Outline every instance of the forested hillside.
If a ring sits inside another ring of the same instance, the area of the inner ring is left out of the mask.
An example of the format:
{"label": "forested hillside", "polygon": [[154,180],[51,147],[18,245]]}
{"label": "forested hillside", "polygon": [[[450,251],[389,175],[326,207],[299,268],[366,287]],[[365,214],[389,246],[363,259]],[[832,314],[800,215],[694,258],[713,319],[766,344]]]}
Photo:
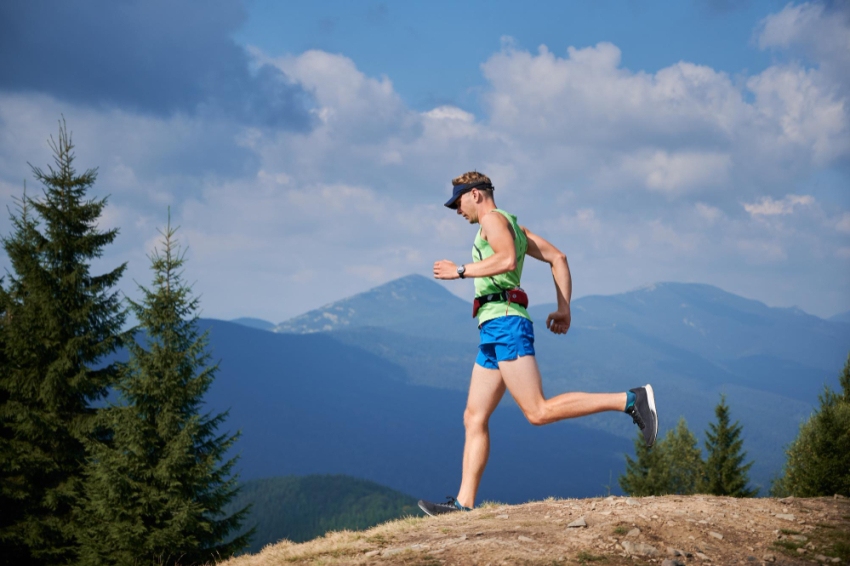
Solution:
{"label": "forested hillside", "polygon": [[336,530],[362,530],[390,520],[408,515],[421,515],[414,498],[372,482],[343,475],[310,475],[301,477],[292,476],[260,479],[247,482],[242,485],[239,494],[230,505],[230,509],[237,510],[249,505],[251,509],[245,523],[247,527],[256,526],[256,533],[246,551],[257,552],[267,545],[285,539],[295,542],[303,542]]}

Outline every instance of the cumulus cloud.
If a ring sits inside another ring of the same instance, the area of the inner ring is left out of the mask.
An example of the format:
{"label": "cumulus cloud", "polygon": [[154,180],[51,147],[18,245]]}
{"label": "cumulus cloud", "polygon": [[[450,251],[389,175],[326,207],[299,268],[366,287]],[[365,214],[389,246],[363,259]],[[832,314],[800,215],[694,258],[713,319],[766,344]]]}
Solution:
{"label": "cumulus cloud", "polygon": [[788,195],[780,200],[775,200],[769,197],[763,197],[758,203],[743,204],[744,209],[753,217],[760,216],[766,216],[787,215],[793,213],[796,208],[803,206],[808,206],[814,204],[814,198],[809,195]]}
{"label": "cumulus cloud", "polygon": [[[474,168],[492,176],[499,204],[518,214],[521,222],[565,249],[575,273],[576,295],[615,292],[657,280],[698,280],[769,301],[808,305],[785,289],[765,297],[766,280],[792,281],[798,287],[835,278],[830,262],[813,263],[819,258],[840,258],[849,245],[847,212],[821,210],[814,175],[849,158],[848,105],[840,85],[822,66],[785,58],[753,76],[735,78],[706,66],[683,61],[649,74],[624,68],[619,47],[609,43],[572,48],[560,56],[543,47],[527,51],[508,40],[483,65],[485,114],[478,116],[449,104],[415,112],[395,90],[390,76],[369,76],[348,56],[315,50],[281,55],[249,49],[246,67],[268,71],[308,98],[309,128],[271,128],[205,108],[210,92],[193,95],[191,102],[149,103],[105,108],[85,102],[66,104],[60,91],[34,96],[0,92],[0,192],[26,176],[25,161],[45,163],[44,139],[64,110],[87,162],[102,165],[98,191],[113,194],[109,221],[121,226],[122,261],[132,253],[131,276],[144,282],[144,253],[169,204],[190,250],[191,275],[215,316],[261,315],[276,321],[411,271],[426,274],[435,259],[467,260],[472,229],[443,206],[452,176]],[[551,299],[551,275],[543,268],[529,266],[523,281],[539,302]],[[816,31],[799,18],[790,18],[793,41],[766,40],[762,47],[782,54]],[[825,287],[822,292],[805,294],[822,307],[838,293]],[[761,33],[777,37],[768,21]],[[257,91],[257,102],[276,97]]]}
{"label": "cumulus cloud", "polygon": [[841,1],[827,3],[823,2],[807,2],[795,5],[790,3],[780,12],[769,16],[761,22],[757,39],[759,46],[763,49],[773,49],[792,50],[805,56],[827,72],[832,78],[846,90],[850,85],[847,69],[850,68],[850,4]]}
{"label": "cumulus cloud", "polygon": [[229,37],[245,19],[243,3],[238,0],[217,0],[204,3],[200,13],[196,3],[186,0],[117,1],[105,0],[88,0],[70,3],[47,0],[0,2],[0,90],[18,93],[44,93],[82,105],[115,107],[166,116],[176,112],[225,114],[243,122],[278,128],[305,129],[311,125],[307,107],[310,103],[303,90],[276,68],[264,65],[252,71],[248,54]]}

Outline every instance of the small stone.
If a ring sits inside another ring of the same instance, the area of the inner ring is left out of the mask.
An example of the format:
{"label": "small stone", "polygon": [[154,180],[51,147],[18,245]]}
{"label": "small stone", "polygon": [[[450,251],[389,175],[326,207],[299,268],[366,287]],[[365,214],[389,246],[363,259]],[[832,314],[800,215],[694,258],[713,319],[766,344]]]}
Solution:
{"label": "small stone", "polygon": [[806,536],[802,535],[791,535],[789,538],[796,541],[801,542],[805,542],[809,539]]}
{"label": "small stone", "polygon": [[824,562],[825,562],[829,559],[826,556],[821,554],[817,554],[814,558],[819,561]]}
{"label": "small stone", "polygon": [[833,563],[840,563],[841,561],[841,559],[837,557],[835,557],[831,559],[832,564]]}
{"label": "small stone", "polygon": [[627,536],[625,537],[634,538],[638,537],[641,533],[640,529],[638,528],[633,528],[625,535]]}
{"label": "small stone", "polygon": [[797,548],[797,553],[801,554],[805,554],[807,551],[807,549],[803,548]]}
{"label": "small stone", "polygon": [[588,526],[584,517],[580,517],[567,525],[567,528],[585,528]]}
{"label": "small stone", "polygon": [[771,553],[766,553],[763,557],[762,559],[766,562],[774,562],[776,559],[775,555]]}
{"label": "small stone", "polygon": [[381,551],[379,550],[374,550],[372,551],[366,552],[365,555],[366,557],[370,557],[375,556],[381,553]]}
{"label": "small stone", "polygon": [[496,520],[497,519],[508,519],[509,517],[509,515],[505,514],[495,515]]}
{"label": "small stone", "polygon": [[710,560],[710,558],[708,556],[701,552],[697,552],[696,555],[696,556],[702,560]]}
{"label": "small stone", "polygon": [[635,554],[647,556],[654,556],[658,555],[658,550],[654,547],[650,545],[638,542],[624,541],[621,544],[626,552],[630,554]]}
{"label": "small stone", "polygon": [[631,506],[639,506],[639,503],[633,499],[631,498],[627,498],[626,501],[627,504]]}
{"label": "small stone", "polygon": [[394,555],[399,554],[405,551],[405,548],[389,548],[384,550],[381,554],[383,557],[394,556]]}
{"label": "small stone", "polygon": [[678,560],[669,559],[665,559],[662,563],[662,566],[684,566],[686,565],[682,562]]}
{"label": "small stone", "polygon": [[776,518],[785,520],[790,521],[795,521],[796,517],[792,514],[776,514]]}
{"label": "small stone", "polygon": [[531,538],[526,536],[520,535],[519,534],[518,539],[519,541],[524,542],[534,542],[534,539]]}
{"label": "small stone", "polygon": [[723,540],[723,535],[719,533],[713,531],[709,531],[709,535],[719,540]]}
{"label": "small stone", "polygon": [[752,555],[748,555],[750,556],[747,556],[747,561],[752,562],[756,561],[758,559],[754,556]]}
{"label": "small stone", "polygon": [[668,546],[667,551],[667,555],[671,557],[684,556],[685,556],[684,552],[678,549],[673,548]]}

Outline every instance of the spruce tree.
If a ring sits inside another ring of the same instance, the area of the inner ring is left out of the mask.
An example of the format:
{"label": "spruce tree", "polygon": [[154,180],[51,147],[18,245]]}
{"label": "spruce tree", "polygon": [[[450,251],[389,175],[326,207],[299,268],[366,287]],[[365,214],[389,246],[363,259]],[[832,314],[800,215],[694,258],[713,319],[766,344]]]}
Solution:
{"label": "spruce tree", "polygon": [[667,478],[666,493],[683,495],[696,493],[704,464],[700,450],[697,445],[697,439],[687,426],[685,419],[681,417],[675,429],[669,430],[663,439],[664,445],[664,462],[667,468]]}
{"label": "spruce tree", "polygon": [[759,491],[748,488],[748,472],[754,462],[743,464],[746,454],[742,451],[743,443],[741,436],[742,427],[737,421],[730,425],[730,412],[725,400],[725,396],[721,396],[721,400],[715,408],[716,422],[709,424],[709,429],[706,433],[705,445],[707,454],[700,491],[708,494],[739,497],[753,497]]}
{"label": "spruce tree", "polygon": [[236,458],[224,459],[238,436],[216,433],[226,418],[226,412],[213,416],[201,413],[203,397],[213,381],[217,366],[210,364],[207,333],[200,334],[196,324],[199,301],[182,279],[183,258],[170,223],[163,234],[162,248],[150,256],[154,282],[150,289],[139,286],[143,296],[141,303],[129,302],[139,322],[139,342],[128,343],[130,357],[118,386],[122,401],[103,414],[114,435],[107,441],[92,444],[92,458],[87,475],[89,491],[85,512],[90,527],[82,538],[81,563],[94,565],[153,564],[199,564],[229,556],[245,546],[251,533],[228,540],[228,536],[239,528],[248,508],[226,515],[222,509],[237,493],[236,477],[230,474]]}
{"label": "spruce tree", "polygon": [[636,461],[627,456],[627,472],[619,478],[620,487],[629,495],[641,496],[675,494],[695,494],[703,463],[696,438],[688,428],[684,418],[680,418],[676,428],[667,431],[664,437],[658,440],[652,448],[647,449],[641,433],[635,441]]}
{"label": "spruce tree", "polygon": [[850,496],[850,356],[838,380],[842,391],[835,392],[826,386],[820,397],[820,406],[801,427],[797,437],[786,450],[787,458],[782,478],[772,486],[772,493],[776,495],[793,495],[801,497],[830,496],[836,494]]}
{"label": "spruce tree", "polygon": [[645,441],[641,432],[638,432],[635,442],[635,452],[636,456],[634,460],[626,454],[626,472],[618,478],[619,485],[627,494],[635,496],[644,496],[662,494],[666,488],[667,482],[667,470],[663,460],[664,447],[662,442],[658,442],[651,448],[646,447]]}
{"label": "spruce tree", "polygon": [[74,510],[79,501],[85,456],[84,441],[99,432],[95,426],[96,411],[92,403],[103,398],[116,377],[116,366],[103,363],[119,346],[125,315],[115,287],[126,265],[100,275],[91,274],[91,264],[117,236],[117,230],[99,230],[98,223],[107,201],[87,196],[98,175],[94,168],[78,174],[74,168],[74,145],[63,121],[60,125],[58,140],[49,139],[55,162],[45,170],[32,166],[35,178],[43,184],[43,195],[35,200],[24,194],[19,215],[12,215],[14,233],[2,241],[13,268],[3,289],[4,322],[0,328],[5,356],[4,375],[0,381],[3,397],[0,418],[8,433],[2,445],[2,493],[15,503],[2,513],[0,544],[26,555],[26,564],[61,564],[75,561],[77,548],[75,538],[79,525]]}

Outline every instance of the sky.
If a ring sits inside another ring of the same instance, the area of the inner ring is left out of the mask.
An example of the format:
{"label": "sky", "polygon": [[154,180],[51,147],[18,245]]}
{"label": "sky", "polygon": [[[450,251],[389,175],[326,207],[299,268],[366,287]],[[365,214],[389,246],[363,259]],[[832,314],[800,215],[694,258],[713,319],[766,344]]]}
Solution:
{"label": "sky", "polygon": [[[201,299],[203,317],[227,319],[250,316],[277,322],[411,273],[429,276],[435,259],[470,262],[475,228],[443,206],[451,191],[451,179],[468,170],[482,171],[494,180],[496,203],[568,255],[576,296],[619,293],[661,281],[706,283],[778,307],[795,307],[825,318],[850,310],[850,3],[740,0],[541,2],[350,1],[190,0],[9,0],[0,4],[0,205],[12,212],[26,185],[29,197],[42,194],[29,166],[52,163],[48,141],[64,118],[76,144],[76,169],[99,169],[90,197],[109,197],[99,227],[120,229],[118,238],[91,267],[98,274],[128,262],[120,290],[133,299],[152,280],[149,258],[170,215],[186,254],[185,276]],[[547,265],[527,261],[522,281],[534,304],[554,302],[556,296]],[[454,294],[472,300],[471,280],[443,283]],[[11,234],[9,212],[0,216],[0,235]],[[0,250],[0,269],[11,269]]]}

